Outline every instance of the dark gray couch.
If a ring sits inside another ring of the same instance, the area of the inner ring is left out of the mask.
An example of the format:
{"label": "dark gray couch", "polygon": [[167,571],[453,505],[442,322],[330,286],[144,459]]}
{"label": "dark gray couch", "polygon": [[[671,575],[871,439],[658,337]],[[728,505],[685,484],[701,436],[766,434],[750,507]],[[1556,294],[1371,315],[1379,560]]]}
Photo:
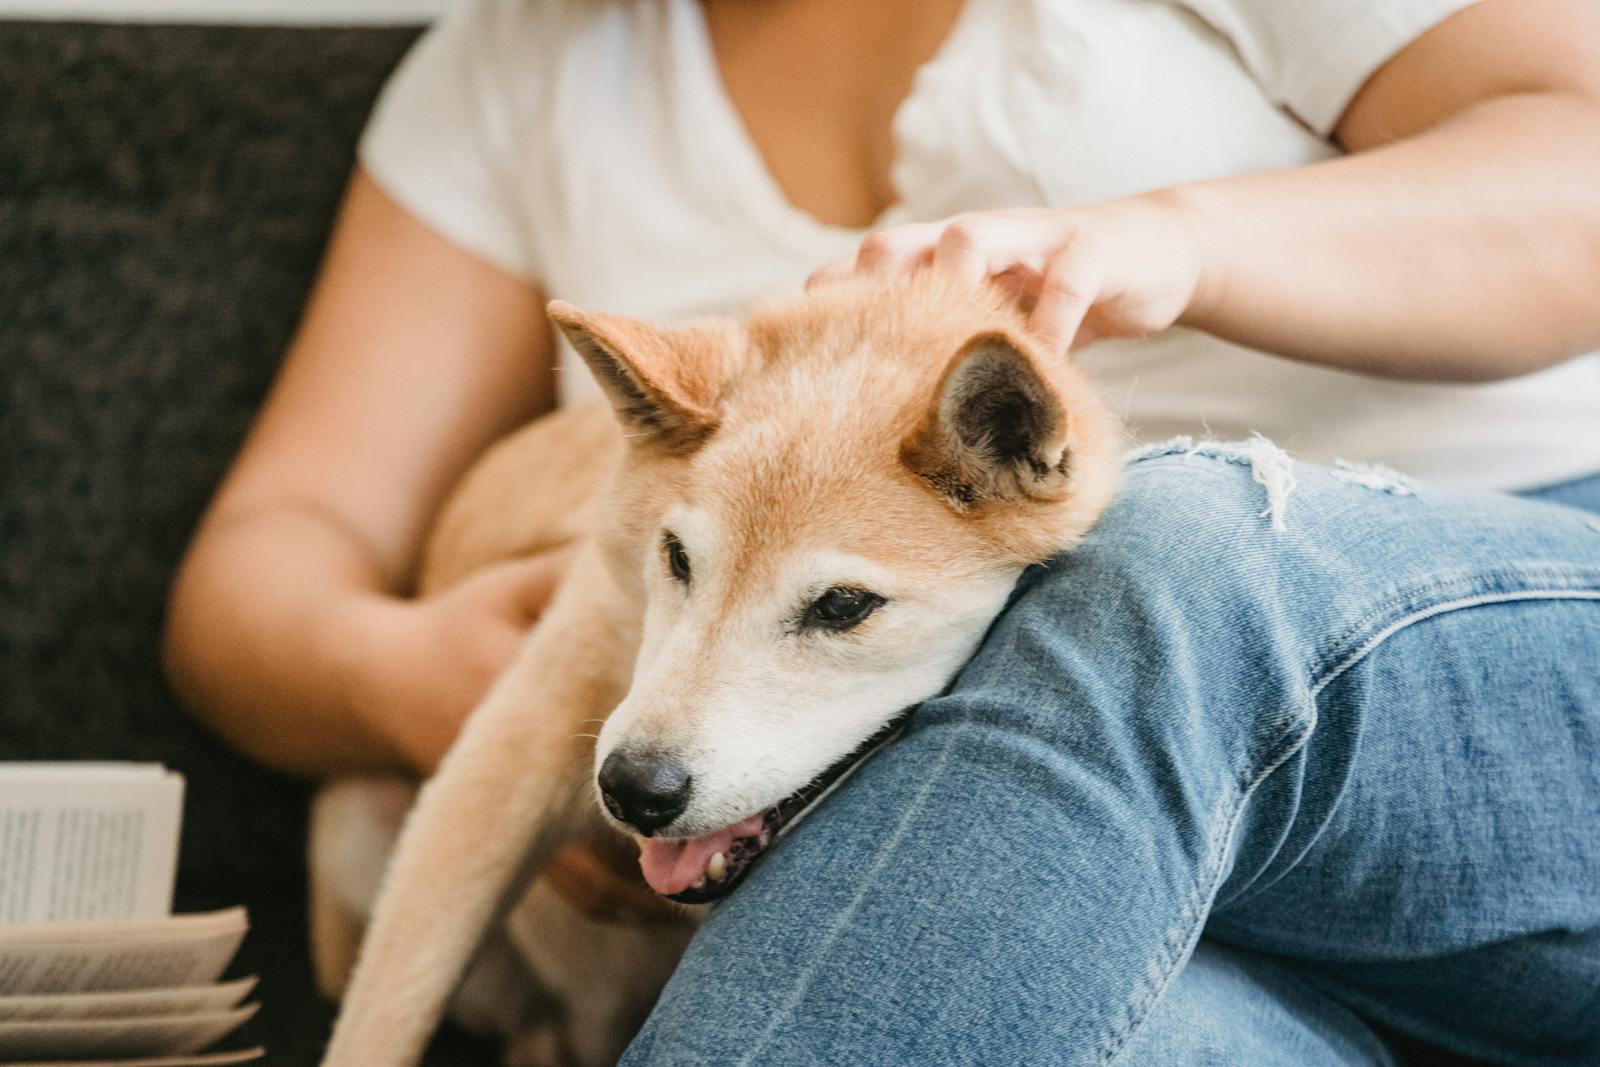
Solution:
{"label": "dark gray couch", "polygon": [[[162,680],[157,654],[165,591],[180,551],[274,372],[312,278],[366,112],[382,80],[416,34],[416,29],[119,26],[0,21],[0,759],[155,759],[184,772],[190,785],[177,898],[182,911],[244,902],[253,920],[237,969],[261,974],[262,1013],[243,1038],[267,1045],[273,1065],[315,1064],[333,1012],[312,990],[304,936],[304,785],[264,771],[224,748],[180,713]],[[446,1034],[429,1061],[464,1065],[488,1061],[479,1047]]]}

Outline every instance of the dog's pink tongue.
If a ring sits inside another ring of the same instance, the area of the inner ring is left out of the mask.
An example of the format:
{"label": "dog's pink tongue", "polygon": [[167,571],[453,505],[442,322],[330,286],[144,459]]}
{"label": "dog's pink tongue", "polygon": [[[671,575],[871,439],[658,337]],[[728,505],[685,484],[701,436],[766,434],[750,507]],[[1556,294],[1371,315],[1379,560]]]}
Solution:
{"label": "dog's pink tongue", "polygon": [[712,856],[719,852],[726,854],[734,839],[760,834],[764,814],[758,813],[740,822],[696,838],[636,838],[640,848],[640,867],[645,880],[654,891],[664,896],[672,896],[687,890],[705,877],[706,867]]}

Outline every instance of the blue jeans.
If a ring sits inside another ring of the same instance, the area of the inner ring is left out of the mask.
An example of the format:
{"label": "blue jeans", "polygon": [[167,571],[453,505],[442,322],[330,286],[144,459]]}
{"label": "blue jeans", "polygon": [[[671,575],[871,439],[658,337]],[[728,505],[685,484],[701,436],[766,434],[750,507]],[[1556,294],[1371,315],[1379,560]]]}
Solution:
{"label": "blue jeans", "polygon": [[1404,484],[1373,472],[1283,464],[1263,442],[1258,447],[1156,448],[1131,464],[1119,499],[1083,547],[1024,576],[1013,601],[950,692],[921,706],[902,740],[876,756],[779,846],[708,919],[623,1063],[630,1065],[1135,1065],[1139,1067],[1366,1067],[1400,1062],[1375,1025],[1472,1057],[1507,1065],[1600,1065],[1600,476],[1524,498]]}

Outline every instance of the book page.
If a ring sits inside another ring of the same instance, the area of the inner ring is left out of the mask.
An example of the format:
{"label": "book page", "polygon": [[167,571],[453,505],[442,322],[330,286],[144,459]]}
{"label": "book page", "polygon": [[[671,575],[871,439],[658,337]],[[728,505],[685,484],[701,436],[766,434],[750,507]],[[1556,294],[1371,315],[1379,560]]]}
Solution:
{"label": "book page", "polygon": [[170,912],[176,867],[184,783],[182,777],[156,765],[85,763],[0,763],[0,922],[11,923],[157,918]]}
{"label": "book page", "polygon": [[148,1017],[221,1011],[237,1007],[254,988],[257,979],[251,977],[218,984],[134,990],[125,992],[44,994],[0,996],[0,1022],[81,1018],[111,1018]]}
{"label": "book page", "polygon": [[23,1056],[38,1058],[183,1055],[199,1052],[233,1031],[257,1011],[257,1004],[220,1012],[138,1019],[29,1021],[0,1023],[0,1060],[12,1061]]}
{"label": "book page", "polygon": [[0,994],[46,994],[120,991],[215,983],[236,952],[248,925],[243,908],[235,908],[213,913],[179,916],[152,922],[48,924],[0,927]]}

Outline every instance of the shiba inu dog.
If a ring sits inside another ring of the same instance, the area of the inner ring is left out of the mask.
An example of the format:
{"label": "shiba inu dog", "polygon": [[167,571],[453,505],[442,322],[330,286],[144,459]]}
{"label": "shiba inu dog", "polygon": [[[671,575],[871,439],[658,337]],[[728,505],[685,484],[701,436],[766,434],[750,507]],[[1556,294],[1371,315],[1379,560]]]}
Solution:
{"label": "shiba inu dog", "polygon": [[[656,895],[688,905],[725,896],[815,803],[899,727],[910,707],[942,690],[970,656],[1024,568],[1068,550],[1084,536],[1113,495],[1122,444],[1120,429],[1077,368],[1034,350],[1020,310],[997,293],[970,294],[925,276],[894,282],[848,281],[763,306],[743,321],[711,320],[666,327],[552,303],[548,312],[592,369],[611,404],[552,414],[509,438],[479,462],[444,510],[428,550],[422,588],[435,590],[488,563],[564,544],[577,545],[573,568],[513,664],[466,722],[458,741],[405,818],[373,909],[367,905],[386,861],[381,824],[399,826],[410,793],[373,783],[330,792],[319,807],[313,844],[315,941],[322,982],[345,1000],[325,1063],[331,1067],[397,1067],[414,1062],[474,957],[501,1001],[475,1010],[517,1036],[508,1058],[526,1064],[614,1062],[684,946],[692,920],[597,919],[572,906],[549,875],[550,858],[575,838],[640,871]],[[520,967],[562,1003],[554,1021],[528,1022],[525,1002],[506,1003],[504,976]]]}

